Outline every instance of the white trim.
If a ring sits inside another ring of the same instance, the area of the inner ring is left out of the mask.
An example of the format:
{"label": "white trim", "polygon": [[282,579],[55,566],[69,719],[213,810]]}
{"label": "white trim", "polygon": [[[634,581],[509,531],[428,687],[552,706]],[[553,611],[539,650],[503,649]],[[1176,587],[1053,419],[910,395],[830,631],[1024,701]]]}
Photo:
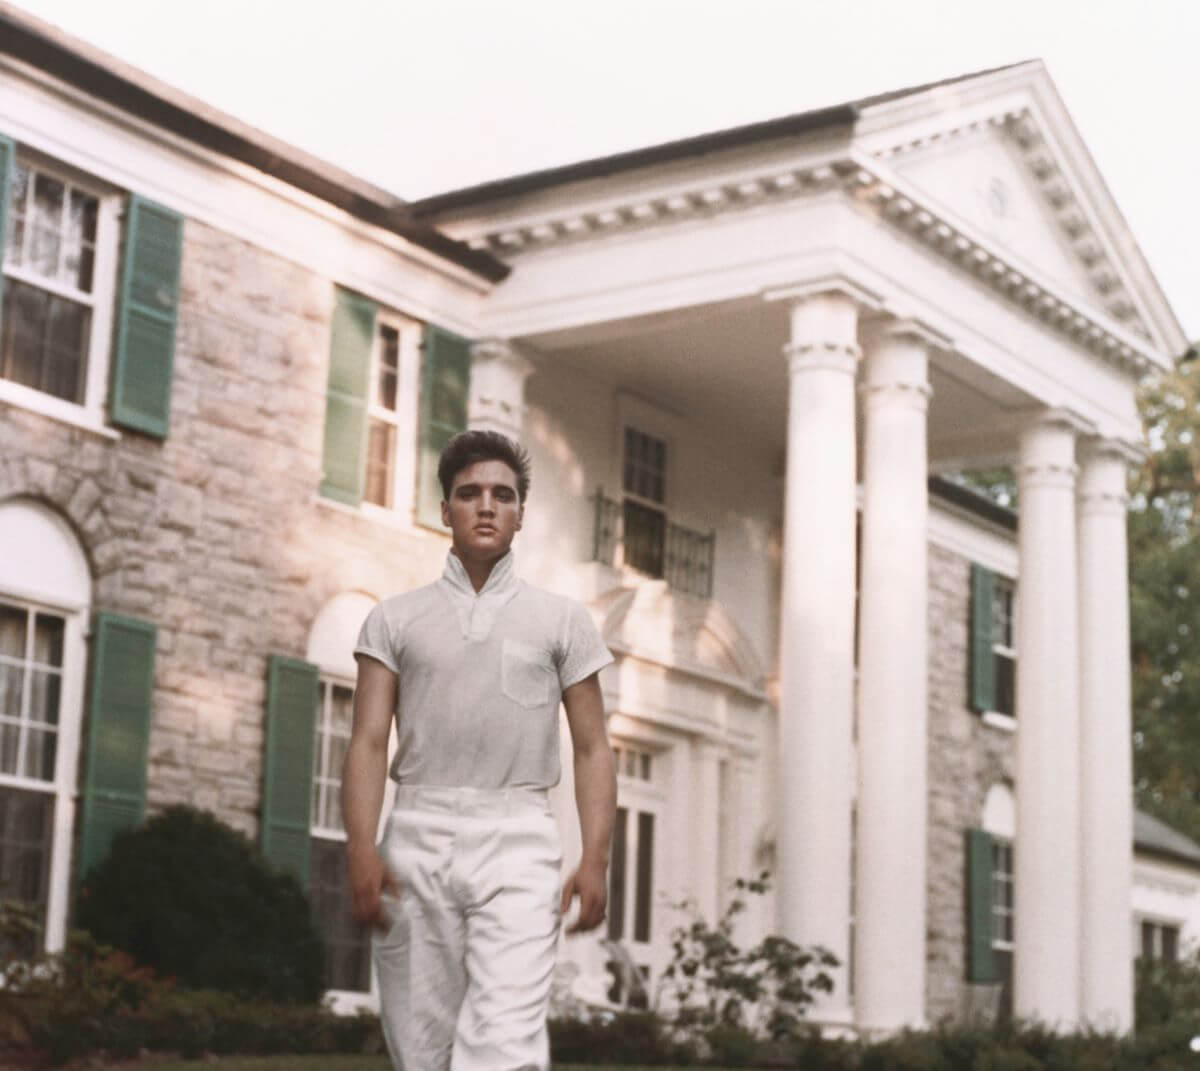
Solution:
{"label": "white trim", "polygon": [[14,140],[104,179],[120,189],[134,190],[186,216],[257,246],[423,320],[431,320],[471,337],[480,298],[491,291],[493,284],[387,230],[367,224],[332,205],[246,165],[206,149],[89,96],[38,69],[0,55],[0,124]]}
{"label": "white trim", "polygon": [[1015,733],[1017,729],[1017,721],[1015,717],[995,711],[986,711],[981,714],[981,719],[984,724],[999,730],[1011,733]]}
{"label": "white trim", "polygon": [[1016,581],[1019,573],[1019,560],[1015,533],[930,494],[929,499],[928,538],[930,543],[977,563],[1010,580]]}
{"label": "white trim", "polygon": [[[70,425],[112,440],[121,439],[121,432],[98,421],[102,414],[82,406],[0,377],[0,403],[6,403],[18,408],[28,410],[62,423]],[[93,374],[89,367],[87,390],[91,395]],[[96,376],[107,374],[105,370]]]}

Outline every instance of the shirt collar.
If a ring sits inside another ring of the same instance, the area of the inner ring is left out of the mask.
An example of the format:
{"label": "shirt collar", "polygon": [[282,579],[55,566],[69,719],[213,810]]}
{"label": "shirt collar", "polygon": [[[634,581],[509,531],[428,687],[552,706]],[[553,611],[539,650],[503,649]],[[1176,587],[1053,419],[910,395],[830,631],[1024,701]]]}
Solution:
{"label": "shirt collar", "polygon": [[455,593],[480,598],[486,596],[510,593],[510,589],[514,588],[517,580],[514,568],[514,555],[511,549],[495,563],[483,587],[476,592],[463,563],[452,549],[448,553],[442,578],[454,589]]}

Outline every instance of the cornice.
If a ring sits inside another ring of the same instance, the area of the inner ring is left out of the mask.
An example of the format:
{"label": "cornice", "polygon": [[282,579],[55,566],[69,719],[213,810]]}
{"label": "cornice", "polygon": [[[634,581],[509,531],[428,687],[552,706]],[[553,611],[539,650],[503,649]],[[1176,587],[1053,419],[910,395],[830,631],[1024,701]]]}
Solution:
{"label": "cornice", "polygon": [[[930,143],[927,137],[871,155],[853,152],[810,166],[775,167],[723,181],[700,183],[655,195],[617,199],[583,211],[550,213],[507,223],[466,239],[473,248],[495,250],[516,263],[523,254],[755,208],[770,203],[830,192],[843,192],[945,259],[949,260],[1040,321],[1125,372],[1142,373],[1153,366],[1155,358],[1149,336],[1130,310],[1122,323],[1108,310],[1100,315],[1016,258],[912,186],[887,165],[886,158]],[[1047,185],[1059,182],[1054,194],[1083,245],[1086,226],[1083,210],[1067,211],[1074,198],[1045,147],[1038,166]],[[937,140],[952,138],[985,125],[1013,126],[1030,147],[1044,143],[1030,134],[1028,109],[972,122],[937,136]],[[1097,274],[1111,270],[1107,257],[1096,256],[1092,263]],[[1110,305],[1123,290],[1118,281],[1109,283]]]}

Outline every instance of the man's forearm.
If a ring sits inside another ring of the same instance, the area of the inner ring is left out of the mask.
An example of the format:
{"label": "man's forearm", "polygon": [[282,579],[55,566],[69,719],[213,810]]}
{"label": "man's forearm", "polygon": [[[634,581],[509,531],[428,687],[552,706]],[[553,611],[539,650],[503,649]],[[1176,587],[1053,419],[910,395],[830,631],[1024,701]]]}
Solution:
{"label": "man's forearm", "polygon": [[343,818],[347,834],[348,849],[363,845],[374,846],[387,776],[387,750],[372,746],[369,741],[351,740],[344,765],[341,790]]}
{"label": "man's forearm", "polygon": [[575,776],[575,793],[580,822],[582,846],[582,865],[592,865],[602,868],[607,867],[616,812],[616,785],[614,765],[611,750],[606,746],[593,748],[583,753],[577,751],[574,764]]}

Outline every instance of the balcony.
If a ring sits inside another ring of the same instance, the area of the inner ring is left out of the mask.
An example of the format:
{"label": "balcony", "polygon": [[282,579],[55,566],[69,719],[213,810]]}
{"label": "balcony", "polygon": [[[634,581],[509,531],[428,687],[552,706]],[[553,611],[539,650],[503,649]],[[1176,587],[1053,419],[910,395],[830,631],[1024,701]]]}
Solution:
{"label": "balcony", "polygon": [[593,560],[619,568],[629,568],[654,578],[664,579],[672,589],[701,598],[711,598],[716,532],[701,533],[671,522],[663,511],[629,499],[617,500],[606,498],[601,488],[594,497],[595,511]]}

